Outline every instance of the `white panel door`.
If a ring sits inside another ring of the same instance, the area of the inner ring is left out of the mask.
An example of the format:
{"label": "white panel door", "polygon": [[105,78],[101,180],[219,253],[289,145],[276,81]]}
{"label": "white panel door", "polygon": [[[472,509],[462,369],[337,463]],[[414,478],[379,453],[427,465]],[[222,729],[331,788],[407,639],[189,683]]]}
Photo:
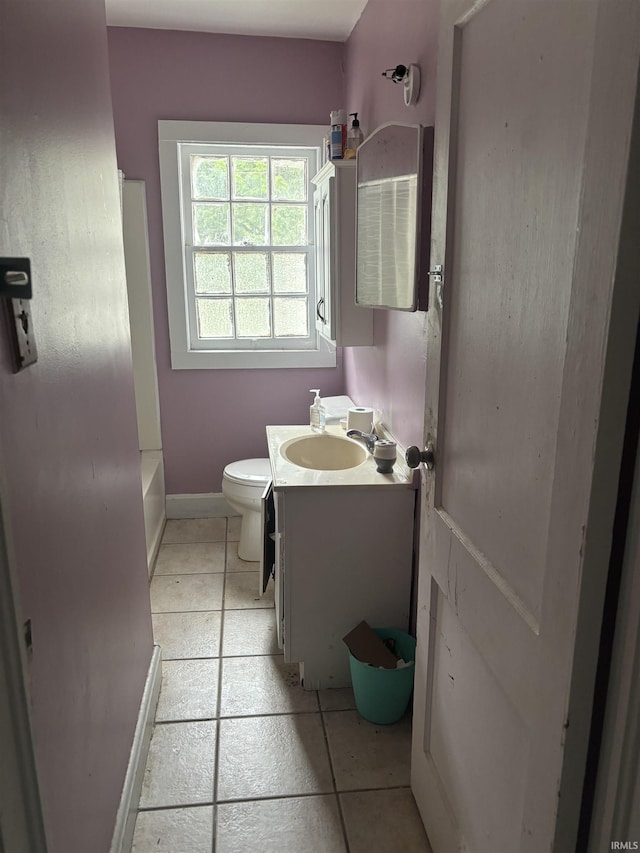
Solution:
{"label": "white panel door", "polygon": [[[625,406],[624,387],[609,408],[608,472],[594,485],[603,438],[602,397],[606,391],[607,341],[616,291],[614,278],[638,57],[639,5],[597,3],[491,0],[479,3],[449,0],[443,3],[439,48],[433,224],[431,266],[444,263],[444,285],[432,283],[429,318],[425,436],[435,444],[436,469],[423,473],[423,492],[412,786],[435,853],[463,850],[507,853],[573,849],[589,715]],[[621,320],[620,339],[632,339],[636,320]]]}

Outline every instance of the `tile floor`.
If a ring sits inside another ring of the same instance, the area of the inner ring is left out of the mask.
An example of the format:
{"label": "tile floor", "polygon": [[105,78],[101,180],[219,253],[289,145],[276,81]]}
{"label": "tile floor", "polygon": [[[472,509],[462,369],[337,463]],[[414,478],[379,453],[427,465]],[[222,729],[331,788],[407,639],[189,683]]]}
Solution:
{"label": "tile floor", "polygon": [[139,808],[132,853],[382,853],[429,853],[430,849],[409,786],[410,718],[392,726],[378,727],[363,720],[356,711],[351,690],[305,691],[299,685],[298,666],[285,664],[276,642],[272,587],[262,599],[258,595],[258,564],[242,562],[237,555],[239,518],[168,521],[150,587],[155,640],[163,649],[163,681]]}

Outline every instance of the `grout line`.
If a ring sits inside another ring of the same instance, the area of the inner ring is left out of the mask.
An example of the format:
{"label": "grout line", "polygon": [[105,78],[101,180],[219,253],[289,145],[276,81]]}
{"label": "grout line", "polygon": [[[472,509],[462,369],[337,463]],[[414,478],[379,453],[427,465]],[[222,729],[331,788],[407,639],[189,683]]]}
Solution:
{"label": "grout line", "polygon": [[161,548],[186,547],[197,545],[224,545],[224,540],[194,540],[196,541],[172,542],[162,542],[160,546]]}
{"label": "grout line", "polygon": [[324,712],[321,707],[319,691],[316,691],[318,703],[320,710],[320,714],[322,727],[331,773],[334,795],[335,796],[346,850],[346,853],[350,853],[350,847],[346,827],[345,817],[343,812],[342,805],[338,792],[336,781],[333,761],[325,721]]}
{"label": "grout line", "polygon": [[232,798],[219,801],[219,804],[225,805],[230,804],[249,803],[257,801],[265,801],[294,799],[316,797],[337,797],[339,803],[339,796],[346,794],[374,793],[376,792],[394,790],[411,790],[410,785],[396,785],[383,788],[360,788],[341,791],[310,792],[287,794],[277,794],[260,796],[243,798]]}
{"label": "grout line", "polygon": [[228,517],[225,522],[224,572],[221,604],[222,608],[219,641],[218,679],[216,703],[216,714],[218,718],[216,729],[216,735],[214,765],[213,808],[212,833],[211,849],[212,853],[216,853],[217,841],[217,827],[218,809],[217,805],[218,779],[220,756],[220,735],[221,731],[220,718],[223,671],[223,659],[222,655],[224,640],[224,610],[226,588],[227,572],[228,537]]}
{"label": "grout line", "polygon": [[220,658],[220,655],[211,655],[209,656],[193,657],[171,658],[165,658],[163,655],[163,663],[176,663],[193,661],[195,662],[212,660],[216,660]]}
{"label": "grout line", "polygon": [[224,575],[225,569],[217,571],[178,571],[161,573],[156,576],[159,578],[188,577],[192,577],[212,575]]}
{"label": "grout line", "polygon": [[[201,722],[213,722],[223,720],[241,720],[256,719],[286,716],[309,716],[321,713],[319,710],[301,711],[288,710],[279,712],[249,714],[243,715],[219,715],[215,717],[207,717],[189,718],[166,720],[156,720],[156,725],[168,725]],[[220,684],[219,686],[219,695],[220,693]]]}
{"label": "grout line", "polygon": [[200,661],[213,660],[223,658],[226,660],[237,660],[243,658],[262,657],[283,657],[283,652],[273,653],[264,652],[266,653],[260,653],[245,655],[214,655],[191,657],[187,657],[167,658],[163,656],[163,663],[194,661]]}
{"label": "grout line", "polygon": [[[285,711],[247,714],[244,715],[240,714],[220,715],[215,718],[207,718],[204,720],[193,720],[194,722],[199,721],[205,721],[210,719],[210,721],[219,720],[243,720],[269,718],[288,716],[312,716],[321,713],[317,710],[298,711],[294,710],[287,710]],[[183,722],[191,722],[191,720],[186,720]]]}
{"label": "grout line", "polygon": [[[395,785],[381,788],[370,787],[349,789],[344,791],[304,792],[289,794],[278,794],[241,798],[232,798],[219,801],[222,805],[248,803],[262,801],[284,800],[317,797],[330,797],[348,794],[375,793],[382,791],[399,790],[411,790],[410,785]],[[140,812],[148,812],[163,811],[171,809],[181,809],[213,806],[213,802],[195,802],[153,806],[147,806],[139,809]]]}
{"label": "grout line", "polygon": [[152,611],[152,616],[159,616],[181,614],[193,614],[222,612],[222,607],[218,608],[208,608],[201,610],[186,610],[164,611]]}
{"label": "grout line", "polygon": [[250,654],[221,655],[224,659],[231,660],[237,660],[242,658],[261,657],[283,657],[284,653],[281,651],[276,652],[265,652]]}
{"label": "grout line", "polygon": [[[345,791],[307,792],[288,794],[279,794],[241,798],[232,798],[219,801],[218,805],[250,803],[258,801],[267,801],[297,799],[317,797],[338,797],[338,803],[340,795],[349,794],[372,793],[393,790],[411,790],[410,785],[395,785],[382,788],[364,788],[350,789]],[[207,807],[216,806],[214,802],[196,802],[141,807],[138,812],[156,812],[174,809],[181,809]]]}
{"label": "grout line", "polygon": [[178,810],[196,808],[212,808],[214,804],[211,802],[195,802],[193,803],[185,803],[142,807],[138,809],[138,813],[147,812],[160,812],[170,810]]}

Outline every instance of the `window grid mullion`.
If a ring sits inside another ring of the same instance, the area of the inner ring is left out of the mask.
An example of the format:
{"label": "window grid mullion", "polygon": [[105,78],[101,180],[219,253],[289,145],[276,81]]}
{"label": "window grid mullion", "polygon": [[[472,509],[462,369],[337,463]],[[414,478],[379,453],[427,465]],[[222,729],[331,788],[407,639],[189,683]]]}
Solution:
{"label": "window grid mullion", "polygon": [[[233,339],[237,341],[238,340],[237,333],[236,299],[236,284],[234,252],[230,246],[229,257],[230,255],[230,267],[231,289],[232,311],[231,310],[232,323]],[[230,208],[234,207],[230,202]],[[231,182],[230,184],[230,194],[231,192]],[[231,230],[231,235],[234,233]]]}

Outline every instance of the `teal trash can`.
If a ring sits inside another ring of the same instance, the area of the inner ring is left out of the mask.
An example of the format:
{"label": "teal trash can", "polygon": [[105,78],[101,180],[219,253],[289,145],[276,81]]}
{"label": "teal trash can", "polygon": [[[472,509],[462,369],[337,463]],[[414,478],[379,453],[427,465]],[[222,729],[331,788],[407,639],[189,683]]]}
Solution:
{"label": "teal trash can", "polygon": [[378,724],[391,724],[401,719],[407,709],[412,693],[414,680],[416,640],[407,633],[393,629],[373,629],[376,635],[383,640],[394,638],[396,655],[411,663],[409,667],[398,669],[387,669],[374,667],[357,660],[349,651],[349,657],[352,682],[357,710],[368,721]]}

